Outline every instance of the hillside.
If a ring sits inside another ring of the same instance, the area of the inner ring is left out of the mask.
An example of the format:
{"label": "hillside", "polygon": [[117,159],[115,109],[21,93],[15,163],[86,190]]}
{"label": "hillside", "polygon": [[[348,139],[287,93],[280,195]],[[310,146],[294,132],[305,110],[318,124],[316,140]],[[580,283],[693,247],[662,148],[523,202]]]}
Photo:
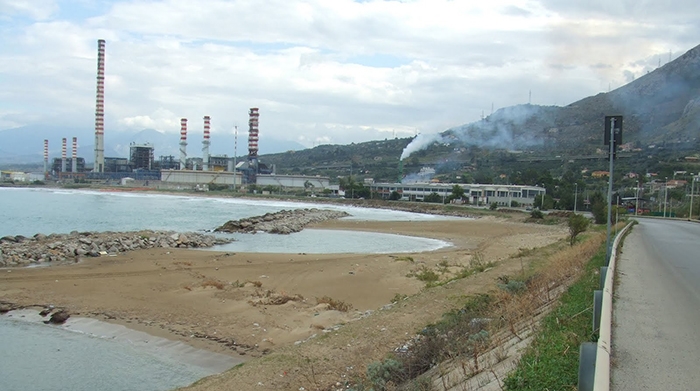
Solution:
{"label": "hillside", "polygon": [[[504,152],[510,150],[526,152],[528,156],[597,157],[602,158],[604,119],[605,115],[624,115],[624,142],[636,148],[645,149],[656,145],[665,147],[664,158],[668,157],[669,151],[675,151],[675,157],[696,153],[699,144],[700,122],[700,45],[675,60],[615,90],[582,99],[563,107],[554,106],[520,105],[502,108],[480,121],[449,129],[440,134],[412,139],[398,139],[348,145],[325,145],[310,149],[288,153],[261,156],[261,160],[269,164],[276,164],[277,172],[349,176],[352,161],[353,173],[384,181],[392,181],[399,175],[399,158],[406,146],[412,152],[404,162],[405,173],[416,172],[424,165],[435,166],[439,173],[468,166],[476,170],[486,167],[501,169],[519,159]],[[650,153],[660,153],[658,149]]]}

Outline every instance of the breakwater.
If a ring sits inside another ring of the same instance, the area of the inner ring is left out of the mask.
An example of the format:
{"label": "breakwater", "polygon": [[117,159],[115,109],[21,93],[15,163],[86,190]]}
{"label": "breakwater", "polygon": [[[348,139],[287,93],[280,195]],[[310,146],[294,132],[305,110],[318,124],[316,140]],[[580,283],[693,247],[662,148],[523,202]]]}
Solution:
{"label": "breakwater", "polygon": [[81,257],[96,257],[141,249],[156,248],[200,248],[229,243],[234,239],[193,232],[187,233],[178,233],[171,231],[142,231],[117,233],[113,232],[79,232],[75,231],[68,234],[37,234],[31,237],[26,237],[21,235],[0,237],[0,266],[26,266],[32,264],[63,263],[79,261]]}

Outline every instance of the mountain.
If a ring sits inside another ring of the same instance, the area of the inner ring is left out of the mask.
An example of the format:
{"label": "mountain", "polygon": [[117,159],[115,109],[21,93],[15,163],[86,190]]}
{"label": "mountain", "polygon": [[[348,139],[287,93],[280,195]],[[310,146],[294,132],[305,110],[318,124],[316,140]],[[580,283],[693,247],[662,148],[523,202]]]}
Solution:
{"label": "mountain", "polygon": [[[292,153],[261,156],[262,161],[274,163],[280,173],[297,173],[347,176],[352,173],[384,181],[395,179],[399,173],[399,158],[406,173],[419,171],[422,166],[433,166],[443,173],[458,175],[465,170],[502,170],[518,160],[504,151],[520,152],[528,151],[534,154],[554,158],[584,156],[604,156],[603,149],[604,118],[608,115],[623,115],[623,142],[631,149],[646,149],[643,158],[647,165],[649,153],[655,145],[663,146],[665,151],[675,151],[676,157],[697,154],[700,147],[700,45],[675,60],[613,91],[585,98],[565,106],[517,105],[500,109],[482,120],[449,129],[439,134],[427,135],[422,134],[413,139],[397,139],[346,145],[326,145]],[[554,168],[543,165],[542,169]]]}
{"label": "mountain", "polygon": [[503,108],[481,121],[450,129],[442,134],[445,139],[470,145],[488,146],[512,149],[522,149],[540,146],[550,150],[562,152],[570,151],[589,152],[602,147],[604,120],[605,115],[623,115],[623,142],[630,142],[640,147],[655,143],[676,144],[685,144],[697,142],[700,131],[700,45],[675,60],[615,90],[586,98],[563,107],[550,106],[522,105]]}
{"label": "mountain", "polygon": [[[8,164],[35,163],[43,161],[43,139],[49,139],[49,158],[61,157],[61,138],[67,137],[67,154],[69,158],[72,153],[72,137],[78,137],[78,156],[84,158],[88,162],[92,162],[94,154],[94,130],[86,129],[76,129],[61,127],[52,127],[32,125],[0,131],[0,164]],[[156,160],[159,156],[168,155],[179,156],[179,133],[165,133],[152,129],[146,129],[136,132],[105,132],[105,157],[128,157],[130,152],[129,148],[131,143],[143,144],[148,143],[153,144]],[[235,135],[212,133],[211,138],[210,155],[234,155]],[[261,134],[259,145],[261,154],[303,149],[303,145],[293,141],[285,141],[267,138]],[[202,156],[202,133],[189,133],[187,151],[189,156]],[[247,155],[247,134],[238,137],[237,156]]]}

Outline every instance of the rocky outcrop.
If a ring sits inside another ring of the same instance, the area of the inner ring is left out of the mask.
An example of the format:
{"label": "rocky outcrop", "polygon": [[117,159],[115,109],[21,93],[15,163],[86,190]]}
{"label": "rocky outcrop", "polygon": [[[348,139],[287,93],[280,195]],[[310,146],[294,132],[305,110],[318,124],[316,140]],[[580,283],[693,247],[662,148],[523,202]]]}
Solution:
{"label": "rocky outcrop", "polygon": [[52,313],[50,319],[46,322],[48,323],[57,324],[61,324],[65,322],[70,316],[69,312],[65,310],[59,310],[59,311]]}
{"label": "rocky outcrop", "polygon": [[254,233],[259,231],[278,234],[288,234],[301,231],[307,225],[313,223],[350,216],[347,212],[342,211],[322,210],[313,208],[311,209],[284,210],[274,213],[268,213],[264,215],[237,220],[232,220],[215,229],[215,232],[226,232],[231,233],[235,232]]}
{"label": "rocky outcrop", "polygon": [[54,234],[48,235],[38,234],[30,238],[22,236],[7,236],[0,238],[0,266],[21,266],[29,264],[39,264],[51,262],[73,262],[82,257],[95,257],[141,249],[156,248],[188,248],[209,247],[220,244],[230,243],[233,239],[198,233],[178,233],[170,231],[140,231],[138,232],[123,232],[119,233],[109,232],[100,233],[88,232],[73,232],[69,234]]}

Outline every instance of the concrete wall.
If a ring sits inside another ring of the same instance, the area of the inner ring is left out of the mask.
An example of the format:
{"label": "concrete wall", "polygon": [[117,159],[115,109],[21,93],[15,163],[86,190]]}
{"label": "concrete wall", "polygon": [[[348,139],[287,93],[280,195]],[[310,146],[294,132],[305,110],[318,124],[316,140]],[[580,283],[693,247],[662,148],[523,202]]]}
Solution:
{"label": "concrete wall", "polygon": [[166,183],[190,184],[194,185],[198,184],[241,185],[241,177],[240,173],[227,172],[221,171],[203,171],[181,170],[161,170],[161,182]]}

